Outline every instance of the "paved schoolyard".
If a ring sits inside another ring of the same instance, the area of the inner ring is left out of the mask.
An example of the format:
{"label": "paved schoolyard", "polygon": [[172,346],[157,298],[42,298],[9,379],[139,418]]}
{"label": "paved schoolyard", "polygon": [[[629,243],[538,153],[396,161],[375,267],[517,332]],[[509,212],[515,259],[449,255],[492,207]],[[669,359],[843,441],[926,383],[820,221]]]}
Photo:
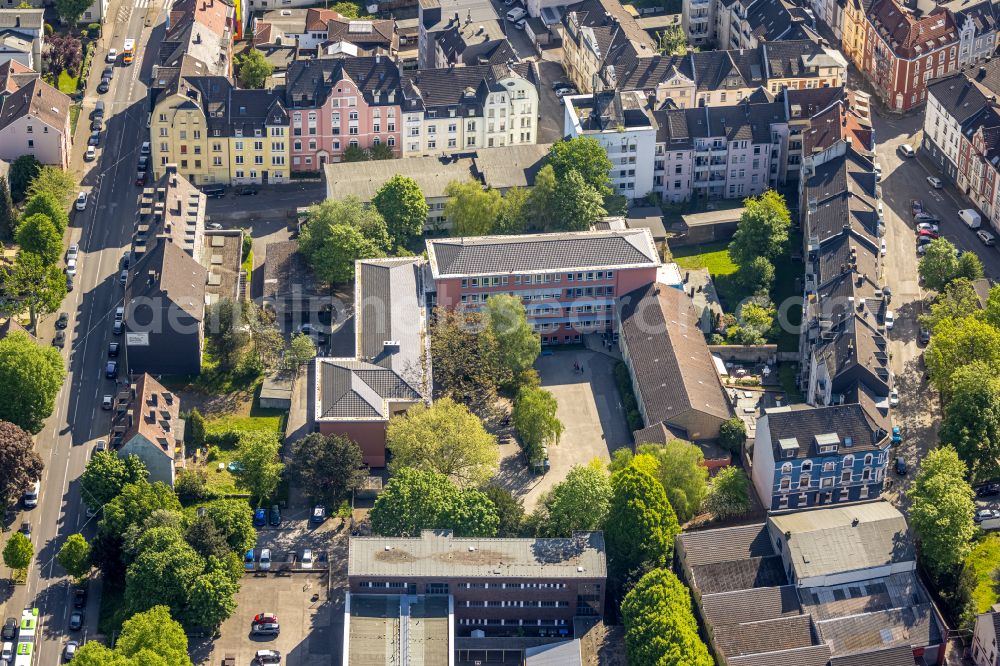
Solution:
{"label": "paved schoolyard", "polygon": [[[632,443],[614,378],[613,371],[616,361],[600,353],[581,348],[547,352],[537,360],[535,366],[539,373],[542,387],[553,393],[558,403],[558,415],[565,429],[558,445],[549,448],[550,470],[546,475],[534,476],[526,468],[517,444],[505,444],[501,448],[503,458],[500,479],[502,483],[523,497],[526,511],[532,511],[540,495],[562,480],[573,465],[586,463],[595,458],[608,462],[612,450]],[[581,364],[582,372],[574,371],[574,363]]]}

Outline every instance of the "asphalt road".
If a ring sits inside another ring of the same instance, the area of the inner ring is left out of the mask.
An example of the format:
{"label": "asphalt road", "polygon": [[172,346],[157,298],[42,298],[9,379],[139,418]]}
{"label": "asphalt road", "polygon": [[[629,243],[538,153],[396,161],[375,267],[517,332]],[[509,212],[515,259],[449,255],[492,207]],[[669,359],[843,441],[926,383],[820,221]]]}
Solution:
{"label": "asphalt road", "polygon": [[[39,507],[18,517],[15,526],[26,520],[32,524],[36,557],[26,586],[18,587],[4,603],[3,616],[18,616],[21,608],[38,606],[43,627],[36,664],[58,664],[63,644],[71,638],[82,641],[96,633],[99,602],[100,580],[92,581],[84,629],[71,636],[67,622],[72,609],[70,580],[55,562],[56,553],[69,535],[79,532],[91,537],[94,525],[88,524],[77,478],[83,472],[95,439],[107,436],[111,419],[100,407],[101,396],[115,388],[103,375],[107,345],[112,337],[110,320],[123,294],[116,277],[120,257],[131,236],[137,211],[138,188],[133,184],[138,151],[146,133],[145,88],[140,79],[149,75],[142,58],[150,32],[145,25],[162,22],[162,6],[147,6],[147,1],[112,3],[110,15],[118,20],[106,26],[104,42],[98,49],[74,147],[73,170],[82,177],[82,189],[92,191],[87,210],[72,213],[68,243],[80,244],[80,258],[75,290],[67,296],[61,309],[71,314],[65,351],[68,375],[56,401],[55,411],[36,438],[36,447],[45,464]],[[100,97],[106,104],[105,127],[97,161],[85,164],[81,158],[86,146],[88,118],[97,98],[94,90],[104,64],[103,59],[110,44],[120,50],[125,37],[140,37],[135,64],[125,68],[119,60],[110,92]],[[53,314],[40,329],[40,337],[47,342],[51,337]]]}

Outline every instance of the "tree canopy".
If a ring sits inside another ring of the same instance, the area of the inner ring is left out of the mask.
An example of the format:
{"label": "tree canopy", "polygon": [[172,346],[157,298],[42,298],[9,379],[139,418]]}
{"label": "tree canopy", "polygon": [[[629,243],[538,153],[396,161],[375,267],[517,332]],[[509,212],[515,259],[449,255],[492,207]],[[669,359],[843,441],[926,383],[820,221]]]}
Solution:
{"label": "tree canopy", "polygon": [[729,254],[733,261],[740,266],[751,263],[758,257],[764,257],[772,261],[783,252],[788,241],[788,234],[791,224],[790,214],[783,196],[772,190],[768,190],[759,196],[747,198],[744,202],[744,209],[729,248]]}
{"label": "tree canopy", "polygon": [[236,454],[239,464],[233,473],[237,486],[249,492],[253,500],[258,504],[272,497],[280,482],[284,464],[279,461],[280,444],[276,434],[263,431],[245,431],[240,433]]}
{"label": "tree canopy", "polygon": [[89,544],[82,534],[77,533],[69,536],[60,549],[57,555],[57,561],[66,571],[69,575],[77,581],[81,581],[87,577],[91,569],[91,549]]}
{"label": "tree canopy", "polygon": [[679,521],[686,522],[698,513],[707,491],[708,470],[704,465],[704,456],[700,448],[682,440],[674,439],[665,445],[649,443],[639,444],[636,450],[637,454],[633,457],[627,449],[616,451],[616,455],[612,462],[612,470],[616,473],[631,464],[651,475],[659,481]]}
{"label": "tree canopy", "polygon": [[552,393],[542,388],[524,387],[518,393],[514,403],[512,418],[515,428],[520,436],[521,442],[530,461],[534,463],[540,462],[543,446],[557,443],[564,430],[564,426],[557,416],[557,402]]}
{"label": "tree canopy", "polygon": [[942,290],[952,281],[958,278],[965,278],[971,281],[983,276],[982,264],[974,252],[964,252],[960,258],[956,248],[948,239],[942,237],[931,241],[928,245],[925,254],[920,260],[918,266],[918,272],[923,281],[925,287],[938,291]]}
{"label": "tree canopy", "polygon": [[57,191],[42,190],[31,194],[24,206],[21,217],[22,221],[35,214],[42,214],[49,218],[55,225],[61,234],[65,232],[68,225],[68,214],[66,208],[66,204]]}
{"label": "tree canopy", "polygon": [[375,207],[365,207],[357,197],[349,196],[342,200],[325,200],[309,208],[308,218],[300,233],[299,249],[309,262],[320,282],[341,283],[352,281],[354,275],[354,261],[360,259],[384,257],[389,248],[389,236],[385,220]]}
{"label": "tree canopy", "polygon": [[448,198],[443,213],[452,226],[452,236],[480,236],[492,233],[502,206],[502,198],[498,190],[484,189],[478,181],[472,179],[465,181],[454,181],[448,184],[445,191]]}
{"label": "tree canopy", "polygon": [[83,14],[90,6],[89,0],[55,0],[56,11],[63,22],[72,25],[78,23]]}
{"label": "tree canopy", "polygon": [[518,380],[525,371],[531,368],[541,351],[540,338],[527,321],[526,312],[520,298],[504,294],[498,294],[489,296],[486,302],[485,313],[486,320],[498,344],[499,362],[508,370],[513,382]]}
{"label": "tree canopy", "polygon": [[33,198],[45,194],[51,195],[64,213],[77,193],[78,184],[72,173],[56,166],[42,166],[31,182],[27,192],[29,197]]}
{"label": "tree canopy", "polygon": [[613,165],[607,155],[607,151],[595,138],[581,136],[553,143],[547,159],[560,183],[565,180],[571,171],[576,171],[584,183],[595,189],[601,197],[612,194],[609,173]]}
{"label": "tree canopy", "polygon": [[5,565],[14,570],[23,570],[28,568],[34,555],[33,547],[28,537],[21,532],[17,531],[12,533],[7,542],[3,550],[3,558]]}
{"label": "tree canopy", "polygon": [[405,246],[411,241],[421,235],[429,211],[429,207],[416,181],[409,177],[396,174],[382,185],[372,199],[372,203],[384,219],[386,223],[391,242],[397,246]]}
{"label": "tree canopy", "polygon": [[46,418],[52,413],[56,397],[62,384],[65,374],[62,355],[53,347],[36,344],[23,332],[15,331],[0,341],[0,421],[10,422],[31,433],[40,432]]}
{"label": "tree canopy", "polygon": [[25,197],[32,182],[42,168],[41,164],[32,154],[26,154],[19,157],[12,162],[10,166],[8,179],[12,197],[14,201],[22,201]]}
{"label": "tree canopy", "polygon": [[948,283],[938,295],[930,306],[929,312],[920,316],[920,323],[932,332],[936,329],[938,324],[947,319],[959,319],[970,316],[980,315],[979,298],[970,280],[963,278],[956,278]]}
{"label": "tree canopy", "polygon": [[274,70],[274,65],[266,59],[263,53],[257,49],[248,49],[243,55],[238,58],[238,76],[240,87],[248,89],[262,89]]}
{"label": "tree canopy", "polygon": [[687,37],[683,28],[679,25],[673,25],[660,32],[658,44],[658,49],[660,53],[667,55],[686,55],[688,46]]}
{"label": "tree canopy", "polygon": [[7,421],[0,421],[0,469],[5,470],[0,476],[0,510],[18,501],[22,494],[30,489],[34,481],[41,479],[44,464],[34,448],[34,443],[30,435],[20,427]]}
{"label": "tree canopy", "polygon": [[435,472],[405,468],[397,471],[390,479],[384,490],[377,498],[370,514],[371,525],[374,533],[387,536],[419,536],[422,529],[452,529],[456,536],[495,537],[500,523],[495,504],[483,492],[472,489],[460,489],[445,476]]}
{"label": "tree canopy", "polygon": [[958,368],[952,376],[948,400],[944,406],[944,414],[939,431],[941,443],[953,446],[959,456],[969,468],[971,478],[976,481],[986,481],[996,478],[1000,471],[1000,380],[989,365],[979,361]]}
{"label": "tree canopy", "polygon": [[192,666],[188,651],[188,643],[185,631],[181,624],[172,618],[169,607],[159,605],[134,615],[125,622],[113,649],[93,640],[82,645],[74,658],[75,666]]}
{"label": "tree canopy", "polygon": [[644,575],[624,598],[621,609],[623,623],[625,627],[625,645],[629,663],[663,666],[713,666],[715,662],[699,635],[697,622],[694,617],[689,589],[670,571],[660,567]]}
{"label": "tree canopy", "polygon": [[445,397],[428,406],[419,403],[404,414],[390,418],[385,444],[392,455],[389,467],[392,472],[405,468],[412,468],[440,473],[460,487],[478,487],[494,476],[498,470],[499,458],[496,438],[485,430],[480,419],[465,406]]}
{"label": "tree canopy", "polygon": [[22,251],[36,254],[46,265],[55,265],[63,254],[62,235],[50,218],[43,214],[35,214],[22,219],[16,234],[16,240]]}
{"label": "tree canopy", "polygon": [[522,500],[513,494],[510,490],[494,484],[489,484],[481,490],[494,505],[499,521],[497,533],[497,537],[514,537],[521,536],[522,527],[524,522],[525,514]]}
{"label": "tree canopy", "polygon": [[745,442],[747,434],[745,423],[737,415],[720,424],[719,443],[728,450],[733,453],[740,453]]}
{"label": "tree canopy", "polygon": [[328,506],[334,506],[360,486],[367,475],[367,470],[363,463],[361,450],[357,443],[347,437],[336,435],[324,435],[320,433],[311,433],[293,443],[292,450],[291,472],[297,480],[299,486],[307,496]]}
{"label": "tree canopy", "polygon": [[151,483],[143,480],[136,482],[126,483],[118,494],[105,504],[99,526],[100,534],[121,538],[130,527],[142,525],[153,514],[160,509],[176,512],[181,511],[181,505],[170,487],[161,482]]}
{"label": "tree canopy", "polygon": [[919,471],[908,494],[911,500],[910,523],[917,535],[924,562],[935,575],[960,566],[971,550],[970,543],[976,529],[973,518],[975,507],[973,500],[974,494],[966,479],[967,468],[953,447],[945,446],[930,451],[922,460]]}
{"label": "tree canopy", "polygon": [[135,455],[121,457],[113,451],[105,450],[93,454],[80,478],[82,499],[87,506],[96,510],[109,502],[121,493],[126,484],[144,482],[149,474],[144,463]]}
{"label": "tree canopy", "polygon": [[[604,199],[600,191],[585,180],[583,175],[577,169],[570,169],[564,176],[560,178],[554,193],[553,204],[559,212],[557,219],[558,228],[553,230],[574,231],[583,231],[588,230],[603,217],[608,214],[604,204]],[[562,145],[557,143],[553,146]]]}
{"label": "tree canopy", "polygon": [[610,505],[611,487],[609,479],[600,462],[595,460],[586,465],[576,465],[571,468],[564,479],[543,495],[532,518],[537,536],[546,537],[571,537],[574,531],[590,531],[603,529]]}
{"label": "tree canopy", "polygon": [[952,386],[952,377],[955,371],[962,366],[979,361],[992,370],[991,374],[997,374],[1000,369],[1000,330],[975,317],[965,317],[961,319],[945,319],[936,324],[934,334],[924,354],[925,362],[933,385],[947,399]]}
{"label": "tree canopy", "polygon": [[734,466],[727,466],[720,470],[710,483],[703,505],[704,509],[719,519],[724,519],[744,515],[750,511],[751,505],[749,490],[749,480],[743,470]]}
{"label": "tree canopy", "polygon": [[13,203],[7,179],[5,176],[0,176],[0,241],[7,240],[13,238],[15,229],[17,225],[17,215]]}
{"label": "tree canopy", "polygon": [[67,292],[66,278],[58,266],[46,263],[42,258],[31,252],[22,252],[17,255],[13,264],[0,270],[0,313],[10,316],[16,316],[28,310],[32,329],[36,329],[39,316],[56,312]]}
{"label": "tree canopy", "polygon": [[539,171],[536,175],[534,184],[529,193],[525,205],[525,223],[528,229],[536,231],[554,231],[558,229],[560,223],[558,205],[556,198],[556,192],[558,181],[552,165],[547,163]]}
{"label": "tree canopy", "polygon": [[481,419],[492,413],[497,399],[498,385],[510,383],[513,379],[501,361],[501,353],[498,340],[490,327],[485,325],[482,314],[438,307],[435,311],[431,347],[435,399],[446,397],[466,406]]}

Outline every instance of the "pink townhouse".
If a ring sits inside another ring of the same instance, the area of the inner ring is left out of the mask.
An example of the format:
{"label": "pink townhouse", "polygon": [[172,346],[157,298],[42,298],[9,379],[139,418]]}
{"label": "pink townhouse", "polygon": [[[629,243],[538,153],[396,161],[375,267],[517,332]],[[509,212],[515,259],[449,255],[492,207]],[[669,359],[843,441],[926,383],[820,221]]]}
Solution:
{"label": "pink townhouse", "polygon": [[580,342],[583,334],[613,332],[616,298],[655,281],[661,261],[651,233],[644,229],[552,233],[517,236],[496,236],[434,239],[427,241],[427,251],[434,283],[436,304],[444,307],[477,310],[494,294],[507,294],[521,298],[526,309],[528,321],[546,345]]}
{"label": "pink townhouse", "polygon": [[369,150],[377,144],[387,144],[398,157],[401,151],[400,104],[402,98],[398,66],[387,57],[370,57],[302,60],[297,60],[290,65],[286,75],[286,99],[291,125],[291,171],[321,171],[325,163],[341,161],[344,152],[350,145]]}

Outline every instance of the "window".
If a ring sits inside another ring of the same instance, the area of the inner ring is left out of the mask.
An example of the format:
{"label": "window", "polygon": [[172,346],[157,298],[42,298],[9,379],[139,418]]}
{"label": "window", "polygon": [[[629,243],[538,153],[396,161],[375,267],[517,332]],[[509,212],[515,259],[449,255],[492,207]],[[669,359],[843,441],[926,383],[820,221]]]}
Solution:
{"label": "window", "polygon": [[792,464],[787,462],[782,465],[781,469],[781,473],[784,474],[790,474],[792,471]]}
{"label": "window", "polygon": [[802,463],[801,470],[803,473],[811,471],[812,467],[812,462],[808,460],[807,460]]}

